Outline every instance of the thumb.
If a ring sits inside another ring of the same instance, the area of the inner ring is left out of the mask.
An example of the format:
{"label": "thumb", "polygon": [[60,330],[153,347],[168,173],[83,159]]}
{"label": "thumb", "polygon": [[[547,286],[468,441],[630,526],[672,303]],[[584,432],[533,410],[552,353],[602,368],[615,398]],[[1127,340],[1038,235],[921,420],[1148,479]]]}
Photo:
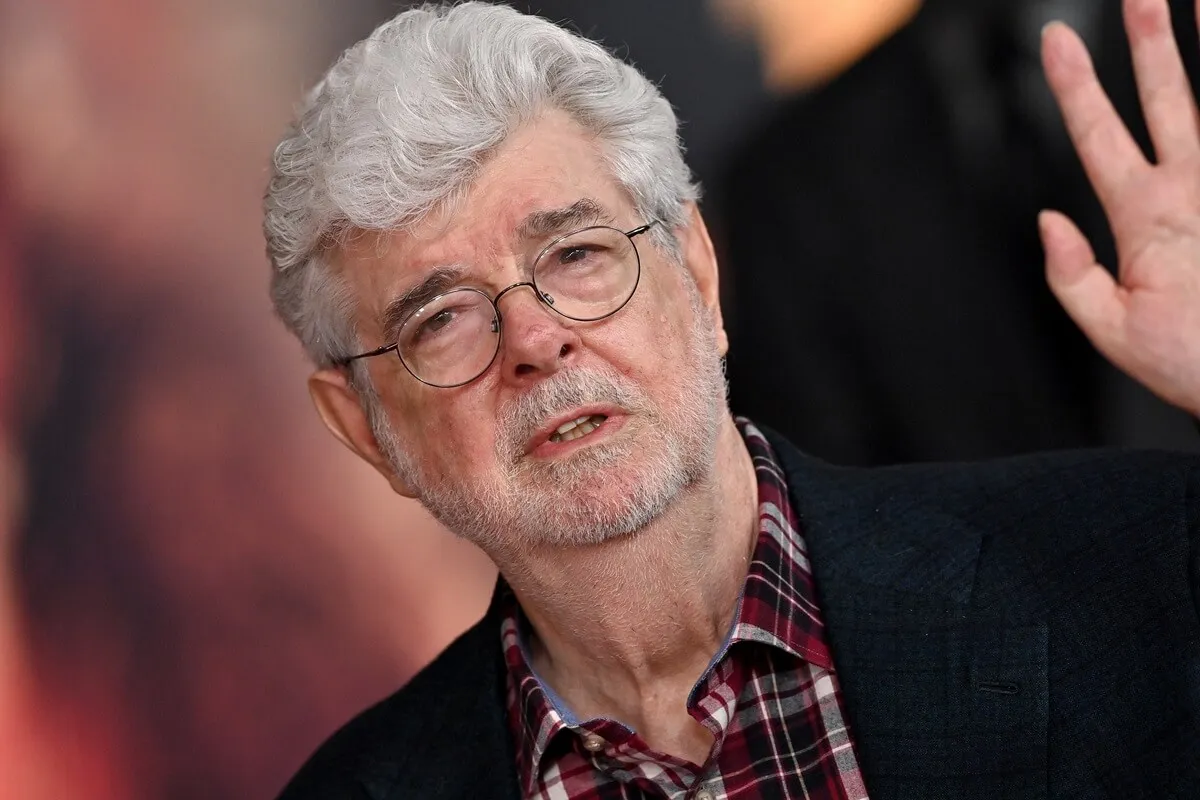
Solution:
{"label": "thumb", "polygon": [[1123,291],[1111,274],[1095,260],[1094,253],[1085,236],[1067,216],[1055,211],[1042,211],[1037,220],[1046,257],[1046,277],[1051,290],[1069,315],[1101,352],[1116,362],[1122,362],[1121,353],[1124,337],[1125,306],[1123,300]]}

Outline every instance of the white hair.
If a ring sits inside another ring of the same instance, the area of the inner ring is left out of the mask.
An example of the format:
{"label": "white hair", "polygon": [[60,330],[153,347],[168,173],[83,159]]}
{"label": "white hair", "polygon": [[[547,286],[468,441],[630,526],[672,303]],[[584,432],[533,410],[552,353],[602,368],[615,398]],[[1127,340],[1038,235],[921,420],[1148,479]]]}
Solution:
{"label": "white hair", "polygon": [[563,111],[600,142],[605,163],[645,218],[659,221],[656,243],[670,251],[679,247],[671,231],[686,224],[686,202],[697,199],[698,189],[684,160],[673,109],[657,88],[636,70],[594,43],[543,19],[490,3],[468,2],[455,5],[428,5],[402,12],[345,52],[309,95],[276,151],[265,201],[264,229],[272,270],[271,294],[277,312],[319,367],[329,367],[361,346],[353,326],[353,303],[344,281],[330,269],[328,253],[354,232],[404,230],[462,195],[487,161],[513,131],[551,109]]}

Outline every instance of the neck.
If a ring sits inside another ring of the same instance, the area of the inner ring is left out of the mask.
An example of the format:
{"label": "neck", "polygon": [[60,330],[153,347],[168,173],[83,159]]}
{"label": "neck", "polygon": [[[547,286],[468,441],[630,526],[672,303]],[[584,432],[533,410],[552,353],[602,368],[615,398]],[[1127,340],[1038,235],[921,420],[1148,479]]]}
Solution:
{"label": "neck", "polygon": [[535,667],[579,716],[608,716],[630,721],[638,720],[656,699],[690,689],[721,644],[731,622],[757,536],[757,494],[753,466],[742,439],[730,417],[720,431],[716,463],[708,479],[687,489],[661,517],[635,534],[596,546],[546,549],[497,560],[535,631],[532,644]]}

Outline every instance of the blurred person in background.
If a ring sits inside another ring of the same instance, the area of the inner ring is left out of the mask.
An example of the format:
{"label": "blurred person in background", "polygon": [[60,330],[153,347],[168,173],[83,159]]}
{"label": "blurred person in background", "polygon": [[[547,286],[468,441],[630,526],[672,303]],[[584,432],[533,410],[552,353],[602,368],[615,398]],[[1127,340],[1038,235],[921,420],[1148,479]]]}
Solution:
{"label": "blurred person in background", "polygon": [[4,191],[6,183],[3,172],[0,172],[0,542],[6,543],[18,517],[18,510],[23,494],[23,481],[20,475],[15,442],[18,374],[21,370],[19,364],[23,351],[20,346],[27,323],[24,311],[19,300],[17,261],[14,232],[16,226],[12,204]]}
{"label": "blurred person in background", "polygon": [[479,612],[494,568],[413,504],[397,505],[317,429],[304,399],[284,389],[300,378],[304,367],[270,317],[259,277],[263,254],[256,222],[265,153],[305,76],[375,11],[346,3],[76,1],[0,2],[0,170],[6,177],[0,245],[0,326],[0,523],[4,529],[0,574],[0,797],[27,800],[251,800],[267,795],[333,723],[415,670]]}
{"label": "blurred person in background", "polygon": [[64,775],[62,760],[54,758],[36,714],[32,688],[33,683],[26,657],[25,627],[21,612],[15,572],[10,567],[25,498],[23,467],[17,448],[19,427],[18,404],[27,337],[29,320],[20,283],[15,242],[15,210],[7,191],[9,185],[0,169],[0,798],[42,798],[69,796],[77,784],[95,787],[95,797],[112,797],[112,786],[101,763],[83,764],[77,756],[71,776]]}
{"label": "blurred person in background", "polygon": [[[1106,221],[1073,151],[1038,64],[1039,30],[1052,17],[1071,21],[1096,53],[1098,73],[1144,148],[1149,143],[1139,113],[1119,0],[992,0],[964,3],[947,0],[715,0],[725,18],[752,31],[760,44],[766,81],[781,98],[779,108],[734,158],[718,193],[726,215],[729,296],[733,312],[729,371],[735,407],[778,428],[809,452],[837,463],[860,465],[979,458],[1048,449],[1107,444],[1196,448],[1200,441],[1185,415],[1162,403],[1095,354],[1048,292],[1038,263],[1041,246],[1032,220],[1041,208],[1061,208],[1078,221],[1106,265],[1118,263]],[[1172,3],[1176,31],[1194,31],[1194,8],[1185,0]],[[1186,65],[1193,76],[1199,51],[1194,36],[1180,37]],[[787,366],[779,380],[767,366]]]}

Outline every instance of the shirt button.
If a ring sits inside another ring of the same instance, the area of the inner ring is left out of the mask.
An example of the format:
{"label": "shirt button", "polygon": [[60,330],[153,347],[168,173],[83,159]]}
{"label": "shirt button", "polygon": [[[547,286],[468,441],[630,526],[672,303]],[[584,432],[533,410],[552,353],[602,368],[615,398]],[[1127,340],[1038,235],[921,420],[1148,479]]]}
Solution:
{"label": "shirt button", "polygon": [[[606,744],[605,740],[596,734],[589,734],[584,738],[583,743],[584,748],[590,752],[594,753],[598,752],[604,748]],[[710,796],[704,800],[713,800]]]}
{"label": "shirt button", "polygon": [[700,789],[695,796],[695,800],[715,800],[715,795],[710,790],[706,789]]}

